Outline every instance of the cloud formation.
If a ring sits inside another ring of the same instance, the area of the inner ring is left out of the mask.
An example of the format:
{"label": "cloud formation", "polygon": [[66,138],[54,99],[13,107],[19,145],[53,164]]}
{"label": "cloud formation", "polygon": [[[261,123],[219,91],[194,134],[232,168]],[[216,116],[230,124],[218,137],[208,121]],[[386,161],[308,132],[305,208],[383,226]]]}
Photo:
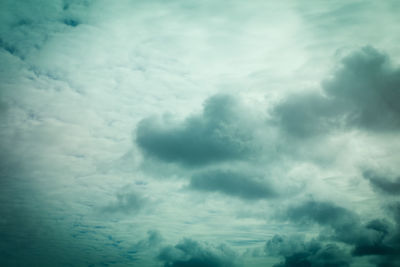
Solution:
{"label": "cloud formation", "polygon": [[277,193],[271,184],[268,184],[264,179],[260,179],[249,174],[225,170],[214,170],[212,171],[207,171],[193,175],[191,178],[189,187],[196,190],[214,192],[219,192],[227,195],[234,196],[245,199],[252,200],[271,198],[277,196]]}
{"label": "cloud formation", "polygon": [[164,267],[201,267],[205,266],[212,267],[230,267],[237,266],[236,260],[237,254],[225,245],[220,245],[216,247],[208,245],[203,245],[191,239],[185,239],[174,246],[170,245],[162,248],[157,258],[164,263]]}
{"label": "cloud formation", "polygon": [[147,233],[147,237],[141,240],[134,244],[130,250],[131,252],[136,253],[139,251],[148,250],[153,250],[159,246],[160,246],[164,239],[159,231],[155,230],[149,230]]}
{"label": "cloud formation", "polygon": [[[354,162],[366,158],[395,166],[398,125],[398,70],[382,52],[368,48],[350,54],[322,85],[319,92],[302,92],[323,78],[332,54],[341,49],[369,43],[398,59],[400,38],[397,27],[400,22],[398,1],[329,1],[229,1],[185,1],[1,0],[0,5],[0,189],[0,266],[155,266],[220,265],[231,266],[236,254],[212,244],[217,238],[229,242],[238,252],[257,247],[275,233],[284,239],[273,257],[249,259],[242,255],[244,266],[270,266],[279,260],[282,265],[346,265],[350,254],[355,261],[375,260],[373,265],[398,264],[398,219],[390,215],[366,219],[364,214],[380,214],[379,205],[395,198],[398,193],[398,177],[376,172],[363,175],[379,194],[373,194],[365,181],[359,182],[359,169]],[[266,224],[275,210],[298,200],[297,196],[319,194],[327,198],[341,196],[360,214],[330,202],[295,206],[287,218],[290,223]],[[158,232],[145,233],[149,229],[161,229],[169,248],[162,259],[155,259],[164,245]],[[183,120],[175,121],[166,115],[158,119],[147,117],[153,113],[159,114],[169,110]],[[201,237],[207,243],[179,241],[183,235]],[[137,128],[132,149],[132,124],[141,121]],[[198,113],[192,113],[196,104],[208,98]],[[331,164],[319,165],[326,158],[333,159]],[[136,192],[123,186],[133,182]],[[152,179],[160,174],[174,179]],[[291,236],[306,231],[304,239]],[[223,92],[234,96],[214,95]],[[277,99],[285,99],[274,107]],[[242,107],[241,101],[252,104]],[[193,190],[181,190],[186,185]],[[294,212],[297,207],[304,215]],[[399,174],[397,164],[393,173]],[[323,230],[315,237],[316,229]]]}
{"label": "cloud formation", "polygon": [[142,150],[146,154],[166,162],[175,162],[190,166],[198,166],[230,160],[237,160],[246,159],[255,149],[253,141],[252,130],[245,126],[240,107],[238,102],[234,97],[227,95],[216,95],[206,100],[202,114],[188,117],[182,122],[178,124],[172,125],[165,121],[152,118],[142,120],[137,127],[137,133],[136,142]]}
{"label": "cloud formation", "polygon": [[286,212],[286,218],[297,223],[303,224],[316,223],[322,225],[331,227],[334,231],[334,236],[339,239],[345,241],[349,238],[352,239],[352,234],[354,234],[354,229],[355,225],[359,225],[359,220],[358,216],[354,213],[344,208],[328,202],[320,202],[311,200],[313,201],[308,201],[296,206],[290,207]]}
{"label": "cloud formation", "polygon": [[322,267],[343,267],[350,266],[351,258],[346,252],[346,251],[340,248],[335,244],[324,244],[314,239],[309,241],[305,241],[304,237],[298,236],[287,237],[285,236],[276,235],[266,243],[265,250],[270,255],[275,255],[283,257],[284,261],[274,265],[274,267],[295,267],[299,266]]}
{"label": "cloud formation", "polygon": [[400,109],[398,103],[400,99],[400,69],[392,66],[388,57],[374,48],[367,46],[343,58],[341,65],[334,73],[332,78],[324,81],[322,85],[322,92],[306,93],[289,96],[272,110],[273,122],[281,128],[288,135],[300,138],[324,134],[335,130],[354,129],[354,128],[376,132],[396,131],[400,129]]}
{"label": "cloud formation", "polygon": [[371,170],[367,170],[363,172],[363,177],[368,180],[373,188],[378,190],[379,192],[384,193],[395,196],[400,194],[400,176],[395,178],[391,177],[387,177],[376,172]]}
{"label": "cloud formation", "polygon": [[315,223],[327,228],[320,233],[320,238],[343,243],[352,246],[351,255],[356,257],[365,256],[374,256],[378,266],[396,266],[400,261],[398,254],[400,247],[400,217],[398,214],[400,207],[399,203],[395,203],[389,206],[388,210],[393,218],[394,224],[385,219],[375,219],[371,220],[366,223],[362,223],[360,218],[356,213],[328,202],[324,202],[308,201],[296,206],[290,207],[286,213],[286,218],[297,223]]}

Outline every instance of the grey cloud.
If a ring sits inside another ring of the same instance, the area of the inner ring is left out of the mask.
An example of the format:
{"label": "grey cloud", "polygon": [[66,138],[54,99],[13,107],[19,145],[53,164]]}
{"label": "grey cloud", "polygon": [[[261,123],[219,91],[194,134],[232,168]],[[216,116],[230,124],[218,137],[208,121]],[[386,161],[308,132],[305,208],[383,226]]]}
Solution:
{"label": "grey cloud", "polygon": [[267,254],[284,257],[284,261],[274,265],[274,267],[310,266],[311,267],[329,267],[350,266],[351,258],[349,254],[335,244],[324,244],[316,240],[305,241],[303,237],[295,236],[289,237],[276,235],[267,242],[265,248]]}
{"label": "grey cloud", "polygon": [[383,175],[381,175],[372,170],[368,170],[363,172],[363,177],[367,179],[373,187],[375,189],[383,193],[386,193],[392,195],[396,195],[400,194],[400,176],[395,178],[389,178]]}
{"label": "grey cloud", "polygon": [[63,22],[65,25],[73,27],[77,27],[80,23],[79,21],[72,19],[64,19]]}
{"label": "grey cloud", "polygon": [[156,246],[162,242],[163,241],[163,237],[162,236],[158,231],[154,230],[149,230],[147,233],[147,239],[141,241],[137,243],[137,246],[142,247],[152,247]]}
{"label": "grey cloud", "polygon": [[225,95],[215,95],[205,102],[202,114],[189,117],[179,124],[173,126],[169,125],[164,121],[158,121],[152,118],[143,120],[138,124],[136,141],[139,146],[146,154],[166,162],[177,162],[186,165],[197,166],[229,160],[237,160],[246,159],[254,149],[252,142],[253,137],[250,129],[241,124],[243,120],[237,100],[231,96]]}
{"label": "grey cloud", "polygon": [[163,248],[158,255],[158,259],[163,262],[165,267],[228,267],[237,266],[236,262],[237,254],[225,245],[220,245],[216,247],[203,245],[196,241],[189,239],[185,239],[174,246],[169,245]]}
{"label": "grey cloud", "polygon": [[388,212],[391,214],[394,220],[394,225],[390,225],[387,221],[380,222],[383,224],[373,224],[369,227],[373,227],[383,233],[383,239],[384,247],[382,248],[378,247],[381,256],[376,260],[377,266],[382,267],[394,267],[400,265],[400,253],[399,255],[400,247],[400,202],[396,202],[391,204],[387,207]]}
{"label": "grey cloud", "polygon": [[341,68],[334,74],[334,78],[324,83],[324,87],[329,96],[333,96],[337,103],[343,105],[347,110],[347,119],[349,124],[355,124],[367,129],[376,130],[386,130],[397,129],[400,125],[400,108],[398,104],[400,100],[400,92],[398,89],[400,86],[400,69],[391,67],[390,62],[388,57],[371,47],[366,47],[343,59]]}
{"label": "grey cloud", "polygon": [[[374,132],[388,132],[398,130],[400,126],[400,109],[397,104],[400,100],[400,69],[391,66],[389,58],[371,47],[365,47],[343,58],[339,68],[333,73],[332,78],[323,82],[321,92],[299,93],[289,96],[272,108],[271,115],[264,130],[271,130],[275,126],[280,132],[292,137],[299,138],[322,136],[337,131],[353,129],[362,129]],[[257,147],[261,147],[261,142],[257,141],[251,132],[255,125],[247,122],[250,114],[243,109],[235,98],[225,95],[217,95],[210,98],[205,102],[203,112],[198,115],[188,117],[182,122],[177,124],[164,119],[149,118],[141,121],[138,125],[136,133],[136,143],[143,152],[147,155],[165,162],[176,162],[188,166],[203,166],[209,164],[232,160],[246,160],[256,155]],[[273,158],[279,158],[279,154],[295,150],[299,147],[299,143],[291,143],[280,136],[271,136],[265,131],[264,136],[271,147],[268,153],[262,155],[267,156],[279,151]]]}
{"label": "grey cloud", "polygon": [[287,218],[298,223],[317,223],[321,225],[330,226],[335,232],[335,236],[339,239],[343,241],[350,241],[349,238],[352,240],[354,235],[355,235],[354,230],[355,226],[359,225],[359,219],[357,215],[350,211],[344,208],[337,206],[332,203],[326,202],[318,202],[312,200],[300,204],[300,205],[289,208],[286,213]]}
{"label": "grey cloud", "polygon": [[398,130],[400,126],[400,109],[398,103],[400,99],[400,69],[391,66],[387,56],[368,46],[345,57],[341,62],[341,66],[334,72],[333,78],[322,82],[322,93],[315,93],[299,94],[290,96],[275,107],[272,112],[274,116],[274,123],[280,126],[283,131],[292,136],[299,137],[313,136],[326,133],[336,129],[353,128],[359,128],[377,132]]}
{"label": "grey cloud", "polygon": [[0,37],[0,48],[4,49],[6,51],[11,54],[14,54],[16,51],[16,47],[12,45],[9,44],[2,39]]}
{"label": "grey cloud", "polygon": [[192,176],[190,183],[190,188],[203,191],[218,192],[232,196],[250,200],[269,198],[277,196],[277,193],[272,186],[267,183],[266,182],[251,176],[238,172],[219,170],[212,171],[206,171]]}
{"label": "grey cloud", "polygon": [[[396,252],[400,249],[400,217],[396,214],[400,209],[400,205],[392,205],[389,210],[394,218],[394,225],[385,219],[375,219],[363,224],[357,214],[344,208],[340,207],[328,202],[324,202],[308,201],[297,206],[289,208],[285,216],[292,221],[298,223],[315,223],[333,230],[333,233],[326,236],[322,231],[320,238],[327,238],[331,240],[345,243],[353,247],[352,252],[352,256],[375,256],[378,262],[386,262],[389,260],[395,262],[400,262]],[[396,265],[387,265],[391,267]]]}
{"label": "grey cloud", "polygon": [[272,123],[282,129],[286,133],[301,138],[325,133],[326,131],[338,126],[339,118],[335,117],[336,115],[335,111],[332,107],[332,102],[321,94],[306,93],[304,94],[300,94],[292,95],[276,106],[272,111],[273,119]]}
{"label": "grey cloud", "polygon": [[137,242],[130,248],[129,253],[134,254],[135,254],[142,251],[153,250],[158,248],[160,247],[164,239],[160,232],[156,230],[149,230],[147,233],[147,237]]}

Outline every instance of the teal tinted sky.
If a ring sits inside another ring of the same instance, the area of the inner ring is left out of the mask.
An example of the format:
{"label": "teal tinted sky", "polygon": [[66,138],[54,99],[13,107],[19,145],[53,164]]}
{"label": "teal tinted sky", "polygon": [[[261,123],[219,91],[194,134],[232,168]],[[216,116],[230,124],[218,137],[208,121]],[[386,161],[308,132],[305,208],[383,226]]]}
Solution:
{"label": "teal tinted sky", "polygon": [[400,104],[400,1],[154,1],[118,1],[0,0],[0,266],[156,266],[175,267],[276,266],[400,266],[400,261]]}

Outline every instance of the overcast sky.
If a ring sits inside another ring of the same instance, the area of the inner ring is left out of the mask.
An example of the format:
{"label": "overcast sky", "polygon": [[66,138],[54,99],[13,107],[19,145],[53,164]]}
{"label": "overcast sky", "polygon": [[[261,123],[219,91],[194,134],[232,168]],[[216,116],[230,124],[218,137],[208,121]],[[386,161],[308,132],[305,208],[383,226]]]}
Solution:
{"label": "overcast sky", "polygon": [[269,267],[400,266],[400,2],[364,0],[342,1],[241,1],[81,0],[0,0],[0,266],[60,266]]}

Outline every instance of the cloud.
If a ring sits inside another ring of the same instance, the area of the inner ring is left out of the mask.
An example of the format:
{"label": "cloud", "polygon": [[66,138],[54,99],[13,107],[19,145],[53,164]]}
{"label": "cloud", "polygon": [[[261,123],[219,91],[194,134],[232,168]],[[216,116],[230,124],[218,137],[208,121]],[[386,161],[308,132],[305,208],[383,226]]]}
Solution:
{"label": "cloud", "polygon": [[346,56],[341,62],[341,66],[334,72],[331,79],[325,80],[322,84],[322,92],[297,94],[287,97],[272,110],[273,117],[272,122],[280,127],[282,131],[291,136],[301,138],[324,134],[335,130],[352,129],[361,129],[375,132],[396,131],[400,129],[400,108],[398,104],[400,100],[400,69],[392,66],[388,57],[374,48],[367,46]]}
{"label": "cloud", "polygon": [[[260,118],[266,113],[264,99],[281,99],[287,91],[314,83],[329,64],[321,64],[337,47],[378,40],[377,46],[398,53],[395,28],[398,23],[381,23],[397,13],[395,7],[390,14],[382,12],[381,5],[359,5],[342,16],[342,12],[321,12],[343,4],[299,4],[302,8],[320,17],[319,22],[329,22],[333,26],[321,33],[340,25],[340,38],[351,37],[349,43],[332,44],[331,39],[319,40],[299,16],[293,1],[234,1],[230,4],[214,1],[163,1],[21,0],[1,0],[0,5],[0,73],[1,83],[0,118],[4,123],[0,130],[1,143],[0,206],[0,265],[75,266],[119,265],[156,266],[153,253],[163,245],[157,246],[159,237],[155,232],[140,241],[148,229],[161,229],[169,240],[179,240],[181,233],[213,239],[223,236],[240,251],[264,241],[274,230],[285,231],[286,227],[265,225],[265,219],[275,207],[279,208],[293,197],[274,199],[274,186],[289,187],[309,177],[311,181],[346,172],[349,168],[336,165],[320,168],[297,162],[306,160],[297,151],[301,149],[314,156],[315,145],[332,155],[331,144],[315,141],[286,143],[285,136],[258,132],[249,112],[235,97],[260,103]],[[347,126],[350,104],[343,104],[345,111],[337,115],[336,100],[342,97],[330,95],[325,89],[319,94],[300,94],[287,98],[286,107],[277,110],[276,124],[282,131],[301,136],[314,136]],[[143,120],[142,135],[131,151],[132,124],[148,116],[152,112],[159,113],[169,110],[183,120],[177,122],[164,118]],[[369,223],[367,232],[382,236],[384,245],[393,248],[394,223],[378,220]],[[312,190],[321,185],[321,192],[330,191],[353,199],[360,199],[361,190],[349,195],[345,177],[318,183]],[[158,174],[189,178],[183,181],[176,179],[155,179],[139,165],[141,158],[137,149],[141,149],[146,159]],[[206,258],[175,247],[176,241],[166,241],[186,257],[168,261],[171,266]],[[222,194],[217,198],[198,198],[195,193],[179,190],[187,183],[197,190]],[[360,30],[334,18],[355,18],[366,30],[355,40],[352,34]],[[196,103],[217,92],[229,92],[233,97],[219,95],[208,99],[198,113],[188,116]],[[199,250],[208,251],[220,259],[229,257],[217,247],[199,243]],[[136,191],[114,194],[118,187],[143,180],[143,186],[135,185]],[[269,175],[255,175],[247,170],[251,167],[262,173],[274,173],[283,183],[271,183]],[[132,261],[124,254],[134,245],[145,250],[134,253],[138,261]],[[385,19],[367,16],[360,19],[359,10],[371,10]],[[245,199],[267,199],[271,201],[241,202],[231,197]],[[106,205],[102,213],[93,212],[100,205]],[[350,149],[364,158],[364,150]],[[231,180],[219,176],[225,169]],[[358,229],[367,228],[367,224],[357,223]],[[352,163],[352,154],[342,160]],[[120,160],[128,152],[133,155]],[[379,30],[373,30],[377,21]],[[355,120],[354,127],[362,125]],[[266,139],[258,141],[259,134]],[[252,262],[245,266],[259,265]],[[333,227],[326,224],[320,228]],[[224,225],[222,230],[215,225]]]}
{"label": "cloud", "polygon": [[163,238],[159,231],[153,230],[149,230],[147,233],[147,239],[142,240],[137,243],[136,246],[141,247],[153,247],[159,245],[163,240]]}
{"label": "cloud", "polygon": [[330,226],[335,232],[335,237],[345,242],[348,238],[353,238],[354,232],[354,228],[360,223],[357,215],[350,211],[344,208],[329,202],[319,202],[311,200],[289,208],[286,212],[286,217],[292,221],[302,224],[307,223],[317,223],[326,226]]}
{"label": "cloud", "polygon": [[299,138],[321,134],[325,133],[332,128],[333,125],[336,125],[335,111],[330,108],[331,102],[326,98],[320,94],[314,93],[305,93],[301,94],[290,95],[273,109],[272,113],[273,117],[271,122],[276,125],[284,132],[292,136],[299,137]]}
{"label": "cloud", "polygon": [[400,85],[400,69],[391,67],[390,62],[388,57],[375,49],[371,47],[365,47],[360,50],[353,53],[342,60],[342,65],[331,80],[327,80],[323,85],[325,90],[329,96],[333,97],[339,108],[341,107],[345,110],[347,123],[351,126],[356,125],[366,129],[379,131],[384,130],[397,130],[400,126],[400,106],[397,104],[400,100],[400,92],[398,89]]}
{"label": "cloud", "polygon": [[326,267],[331,266],[340,267],[350,266],[351,258],[349,254],[344,250],[340,248],[335,244],[323,244],[315,240],[305,241],[303,237],[297,236],[288,237],[284,236],[276,235],[266,243],[265,249],[268,254],[284,257],[284,261],[274,265],[274,267],[289,267],[306,266],[315,267],[322,266]]}
{"label": "cloud", "polygon": [[77,27],[80,23],[79,21],[72,19],[64,19],[63,22],[66,25],[72,27]]}
{"label": "cloud", "polygon": [[215,95],[205,101],[203,112],[199,115],[191,116],[187,118],[179,124],[171,125],[166,121],[149,118],[141,121],[137,128],[136,142],[143,152],[150,156],[166,162],[176,162],[185,165],[198,166],[230,160],[239,160],[246,159],[254,150],[252,130],[246,127],[245,120],[242,115],[239,103],[234,97],[227,95]]}
{"label": "cloud", "polygon": [[392,178],[388,178],[383,175],[381,175],[372,170],[368,170],[363,172],[363,177],[369,181],[373,188],[378,190],[380,192],[385,193],[391,195],[396,195],[400,194],[400,177]]}
{"label": "cloud", "polygon": [[160,232],[156,230],[151,230],[147,231],[147,237],[137,242],[129,249],[129,253],[134,254],[141,252],[150,250],[153,251],[156,249],[158,249],[161,245],[164,239]]}
{"label": "cloud", "polygon": [[135,192],[126,192],[122,193],[118,193],[116,196],[116,201],[115,201],[104,207],[101,209],[105,212],[116,213],[116,212],[125,213],[136,213],[140,211],[147,203],[147,199]]}
{"label": "cloud", "polygon": [[63,1],[59,0],[53,1],[41,1],[35,0],[33,1],[21,1],[17,2],[11,1],[2,1],[0,11],[1,24],[0,29],[0,50],[3,49],[12,55],[17,57],[22,60],[29,62],[34,65],[37,63],[32,56],[42,50],[46,44],[50,42],[54,39],[55,35],[68,31],[70,27],[76,27],[81,23],[80,21],[84,16],[91,1]]}
{"label": "cloud", "polygon": [[215,170],[211,171],[207,171],[193,175],[191,179],[189,187],[196,190],[214,192],[219,192],[228,195],[250,200],[264,199],[269,198],[276,197],[277,193],[271,185],[260,179],[247,174],[225,170]]}
{"label": "cloud", "polygon": [[356,213],[328,202],[307,201],[297,206],[290,207],[286,213],[286,217],[292,221],[298,223],[315,223],[334,231],[327,235],[323,232],[320,233],[320,238],[344,243],[353,247],[351,252],[353,256],[374,256],[377,262],[400,262],[397,251],[400,249],[400,217],[397,213],[400,209],[398,203],[390,206],[388,210],[394,218],[394,225],[385,219],[374,219],[364,224]]}
{"label": "cloud", "polygon": [[158,255],[158,259],[163,262],[165,267],[201,267],[205,266],[210,267],[228,267],[237,266],[236,259],[237,255],[225,245],[220,245],[216,247],[209,245],[203,245],[191,239],[185,239],[174,246],[167,246],[163,248]]}

